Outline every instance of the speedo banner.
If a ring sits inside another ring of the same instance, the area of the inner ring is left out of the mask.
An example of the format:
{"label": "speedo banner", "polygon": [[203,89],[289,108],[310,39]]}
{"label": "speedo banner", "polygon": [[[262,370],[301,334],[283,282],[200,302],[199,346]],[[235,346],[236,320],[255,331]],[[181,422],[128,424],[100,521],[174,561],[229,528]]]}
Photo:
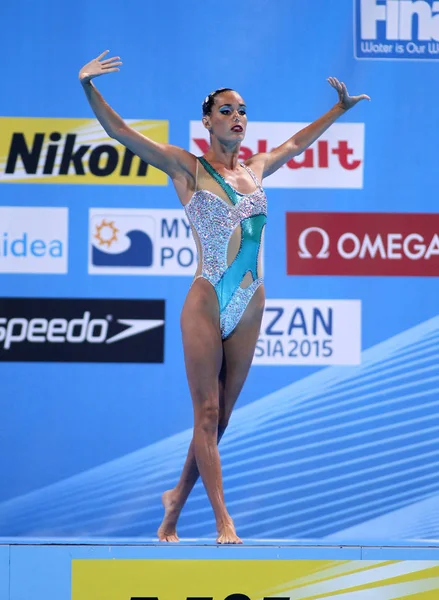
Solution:
{"label": "speedo banner", "polygon": [[308,600],[320,598],[336,598],[399,599],[421,597],[425,600],[437,600],[439,592],[439,561],[385,561],[265,560],[114,560],[72,560],[72,600]]}
{"label": "speedo banner", "polygon": [[[0,182],[33,183],[105,184],[140,185],[167,185],[167,175],[142,161],[130,151],[108,136],[99,123],[93,119],[53,118],[32,118],[0,118]],[[158,142],[168,142],[168,125],[166,121],[155,121],[126,119],[126,123],[139,132]]]}

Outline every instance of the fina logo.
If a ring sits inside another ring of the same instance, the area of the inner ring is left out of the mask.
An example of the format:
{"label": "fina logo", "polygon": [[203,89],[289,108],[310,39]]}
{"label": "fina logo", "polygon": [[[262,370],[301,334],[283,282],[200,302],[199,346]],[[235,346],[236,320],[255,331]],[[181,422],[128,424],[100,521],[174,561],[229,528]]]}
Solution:
{"label": "fina logo", "polygon": [[422,60],[439,58],[439,1],[435,0],[355,0],[355,57],[361,59],[403,59]]}

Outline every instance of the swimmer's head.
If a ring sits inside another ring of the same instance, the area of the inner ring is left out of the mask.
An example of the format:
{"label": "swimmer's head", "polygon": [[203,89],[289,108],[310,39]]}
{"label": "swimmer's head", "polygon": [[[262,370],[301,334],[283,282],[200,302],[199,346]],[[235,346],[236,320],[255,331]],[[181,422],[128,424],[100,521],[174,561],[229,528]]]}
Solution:
{"label": "swimmer's head", "polygon": [[215,103],[215,98],[220,94],[230,91],[235,91],[230,88],[220,88],[207,95],[202,104],[202,112],[203,116],[210,115],[213,107]]}
{"label": "swimmer's head", "polygon": [[239,93],[230,88],[220,88],[206,97],[202,105],[203,115],[202,121],[204,125],[209,132],[220,140],[225,142],[233,140],[238,142],[244,139],[247,123],[246,105]]}

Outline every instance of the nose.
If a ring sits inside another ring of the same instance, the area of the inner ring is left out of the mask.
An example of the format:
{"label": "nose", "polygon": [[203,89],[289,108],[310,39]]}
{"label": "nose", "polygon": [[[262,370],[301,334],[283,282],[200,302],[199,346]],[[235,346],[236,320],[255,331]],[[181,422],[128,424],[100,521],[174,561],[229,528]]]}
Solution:
{"label": "nose", "polygon": [[235,113],[234,117],[234,121],[238,121],[240,120],[239,115],[238,113]]}

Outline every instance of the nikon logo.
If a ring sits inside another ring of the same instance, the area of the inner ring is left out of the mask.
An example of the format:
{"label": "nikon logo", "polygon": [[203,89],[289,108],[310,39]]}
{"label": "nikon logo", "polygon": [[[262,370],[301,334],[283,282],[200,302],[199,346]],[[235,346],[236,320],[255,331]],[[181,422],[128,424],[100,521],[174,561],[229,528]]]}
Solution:
{"label": "nikon logo", "polygon": [[[1,129],[4,134],[0,142],[0,182],[64,183],[95,183],[141,185],[167,185],[166,175],[142,161],[129,150],[108,137],[96,120],[69,119],[7,118],[0,118]],[[141,121],[127,120],[128,125],[155,141],[167,143],[168,139],[167,121]]]}

